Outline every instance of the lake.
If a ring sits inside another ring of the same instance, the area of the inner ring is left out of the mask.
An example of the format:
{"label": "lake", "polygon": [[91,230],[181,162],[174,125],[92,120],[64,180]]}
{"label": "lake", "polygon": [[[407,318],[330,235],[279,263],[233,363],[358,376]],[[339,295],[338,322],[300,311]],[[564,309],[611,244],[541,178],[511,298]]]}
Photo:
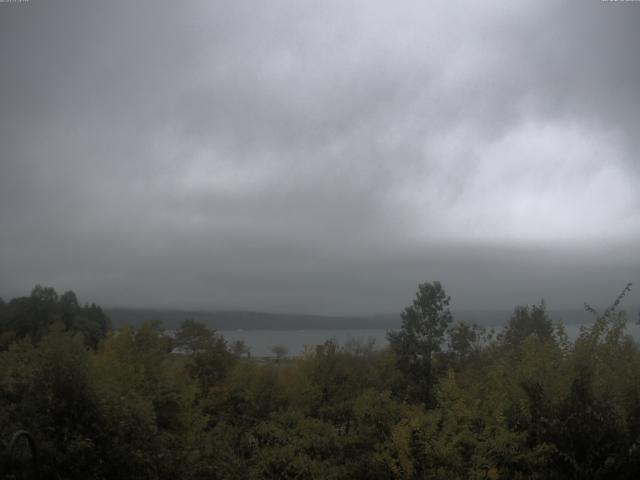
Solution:
{"label": "lake", "polygon": [[299,355],[303,353],[306,346],[313,347],[324,342],[329,339],[334,338],[342,345],[351,340],[366,342],[373,339],[377,348],[383,348],[387,346],[386,336],[387,330],[381,329],[360,330],[233,330],[219,331],[230,344],[237,340],[243,340],[249,348],[252,356],[265,357],[275,356],[271,350],[274,345],[283,345],[288,349],[289,355]]}
{"label": "lake", "polygon": [[[332,338],[336,339],[341,345],[353,340],[365,343],[371,340],[375,341],[375,348],[385,348],[388,344],[386,337],[387,329],[341,329],[319,330],[225,330],[219,331],[230,344],[237,340],[243,340],[249,348],[252,356],[263,357],[271,357],[275,356],[271,350],[276,345],[282,345],[287,348],[289,357],[302,354],[307,346],[312,347]],[[565,329],[570,339],[574,340],[579,336],[580,325],[574,324],[572,325],[565,325]],[[640,340],[640,328],[636,323],[628,322],[627,331],[633,335],[636,340]],[[502,331],[503,325],[492,328],[497,332]]]}

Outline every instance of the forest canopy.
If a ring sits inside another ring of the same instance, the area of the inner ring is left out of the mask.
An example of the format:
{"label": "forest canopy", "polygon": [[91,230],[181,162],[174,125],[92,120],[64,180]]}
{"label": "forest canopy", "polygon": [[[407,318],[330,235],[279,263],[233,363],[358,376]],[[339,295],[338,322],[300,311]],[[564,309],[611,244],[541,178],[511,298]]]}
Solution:
{"label": "forest canopy", "polygon": [[36,441],[42,478],[99,479],[542,479],[632,478],[640,472],[640,347],[626,329],[626,316],[619,308],[630,284],[602,314],[588,306],[583,327],[577,339],[569,339],[560,323],[551,319],[544,304],[515,307],[511,319],[497,335],[475,324],[456,322],[448,307],[452,301],[439,282],[420,284],[414,299],[402,313],[402,328],[389,334],[389,347],[380,350],[355,342],[343,346],[331,339],[297,357],[278,356],[276,360],[248,358],[245,346],[230,345],[216,330],[188,318],[170,336],[157,321],[114,330],[99,306],[80,304],[73,291],[58,295],[53,288],[36,286],[29,296],[0,301],[0,431],[5,442],[13,431],[28,430]]}

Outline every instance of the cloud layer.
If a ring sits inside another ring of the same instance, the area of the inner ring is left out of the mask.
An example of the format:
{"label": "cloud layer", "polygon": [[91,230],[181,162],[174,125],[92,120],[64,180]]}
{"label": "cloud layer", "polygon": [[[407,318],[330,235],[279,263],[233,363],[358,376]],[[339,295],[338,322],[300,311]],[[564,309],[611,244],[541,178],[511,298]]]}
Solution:
{"label": "cloud layer", "polygon": [[396,311],[409,301],[418,281],[440,279],[461,306],[504,306],[546,298],[560,306],[606,301],[640,273],[636,246],[640,237],[639,150],[640,106],[640,4],[613,2],[492,1],[488,2],[321,2],[32,2],[0,5],[0,261],[0,292],[4,297],[22,293],[37,282],[76,290],[80,295],[105,304],[199,308],[235,308],[322,313],[364,313]]}

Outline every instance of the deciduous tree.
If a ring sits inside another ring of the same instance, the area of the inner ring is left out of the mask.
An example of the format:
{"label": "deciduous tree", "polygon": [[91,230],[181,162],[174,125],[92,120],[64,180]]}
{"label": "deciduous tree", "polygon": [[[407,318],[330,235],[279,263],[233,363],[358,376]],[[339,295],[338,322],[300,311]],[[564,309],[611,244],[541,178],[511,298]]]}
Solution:
{"label": "deciduous tree", "polygon": [[409,384],[409,390],[412,397],[429,405],[433,403],[433,387],[435,383],[433,364],[435,354],[441,351],[447,329],[452,320],[452,315],[449,308],[450,298],[437,280],[432,283],[427,282],[419,285],[415,298],[410,306],[406,307],[402,315],[402,326],[399,332],[389,332],[388,337],[391,349],[396,353],[398,367],[407,377]]}

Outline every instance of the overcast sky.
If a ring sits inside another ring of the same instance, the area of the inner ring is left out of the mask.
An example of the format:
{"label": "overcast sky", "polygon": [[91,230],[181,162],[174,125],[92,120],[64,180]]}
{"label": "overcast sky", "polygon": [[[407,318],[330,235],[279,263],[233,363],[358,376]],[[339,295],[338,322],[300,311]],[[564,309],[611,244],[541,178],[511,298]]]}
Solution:
{"label": "overcast sky", "polygon": [[[109,306],[235,309],[336,314],[396,312],[412,300],[418,282],[440,280],[458,308],[502,308],[546,299],[555,308],[607,303],[630,281],[640,281],[640,2],[564,1],[261,1],[34,1],[0,4],[0,297],[26,295],[36,283],[74,290],[81,299]],[[628,302],[640,304],[640,293],[633,291]]]}

